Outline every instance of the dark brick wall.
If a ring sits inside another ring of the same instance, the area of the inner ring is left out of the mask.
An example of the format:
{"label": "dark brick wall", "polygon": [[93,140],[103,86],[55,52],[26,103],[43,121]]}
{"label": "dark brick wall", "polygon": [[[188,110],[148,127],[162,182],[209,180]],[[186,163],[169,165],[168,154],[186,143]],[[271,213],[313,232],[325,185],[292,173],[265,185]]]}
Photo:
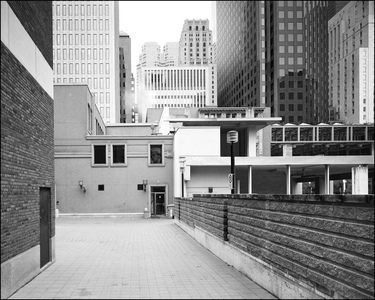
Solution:
{"label": "dark brick wall", "polygon": [[51,237],[55,235],[54,166],[54,107],[53,100],[12,54],[5,45],[1,42],[1,263],[39,244],[39,187],[51,187],[51,228],[50,233]]}
{"label": "dark brick wall", "polygon": [[53,38],[52,15],[52,1],[7,1],[9,5],[21,23],[41,52],[52,69],[53,65]]}
{"label": "dark brick wall", "polygon": [[[298,282],[316,289],[330,297],[365,299],[374,298],[374,195],[249,195],[206,195],[196,195],[192,200],[180,199],[175,200],[176,219],[181,216],[180,221],[206,229],[210,223],[210,219],[200,219],[205,224],[197,223],[196,218],[201,213],[194,211],[213,203],[227,201],[228,239],[229,243],[271,265],[274,271],[283,276],[287,274],[292,277]],[[184,216],[187,203],[191,203],[188,223]],[[218,232],[216,236],[224,236],[224,232]],[[193,206],[193,202],[202,202]],[[222,229],[218,226],[217,231]]]}

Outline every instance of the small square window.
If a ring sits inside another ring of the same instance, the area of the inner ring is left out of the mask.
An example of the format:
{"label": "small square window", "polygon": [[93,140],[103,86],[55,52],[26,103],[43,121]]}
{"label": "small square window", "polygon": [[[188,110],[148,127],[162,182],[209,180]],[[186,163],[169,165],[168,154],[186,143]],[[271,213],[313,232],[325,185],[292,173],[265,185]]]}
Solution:
{"label": "small square window", "polygon": [[99,186],[98,184],[98,191],[104,191],[104,184],[100,184]]}

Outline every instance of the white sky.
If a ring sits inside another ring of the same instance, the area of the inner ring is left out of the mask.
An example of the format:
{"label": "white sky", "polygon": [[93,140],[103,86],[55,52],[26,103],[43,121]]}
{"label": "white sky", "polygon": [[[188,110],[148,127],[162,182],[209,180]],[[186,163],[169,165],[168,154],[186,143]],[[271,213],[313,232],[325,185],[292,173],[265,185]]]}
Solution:
{"label": "white sky", "polygon": [[132,72],[136,78],[136,66],[139,61],[139,57],[142,45],[147,42],[157,42],[161,48],[168,42],[179,42],[180,36],[185,19],[208,19],[212,31],[211,8],[211,1],[119,1],[119,30],[123,31],[129,35],[131,39]]}

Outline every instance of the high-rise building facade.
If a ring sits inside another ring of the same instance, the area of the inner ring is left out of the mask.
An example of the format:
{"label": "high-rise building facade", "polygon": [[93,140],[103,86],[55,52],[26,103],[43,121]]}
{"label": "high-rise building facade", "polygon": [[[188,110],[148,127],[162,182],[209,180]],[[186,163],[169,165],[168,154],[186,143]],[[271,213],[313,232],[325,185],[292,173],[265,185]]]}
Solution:
{"label": "high-rise building facade", "polygon": [[216,5],[217,17],[217,41],[216,50],[218,74],[218,106],[255,106],[271,108],[271,116],[282,117],[284,122],[297,123],[305,122],[314,124],[328,121],[328,58],[327,1],[259,1],[255,2],[225,1],[217,1]]}
{"label": "high-rise building facade", "polygon": [[160,63],[160,66],[166,66],[164,67],[173,66],[179,66],[179,43],[177,42],[167,42],[163,47],[162,59]]}
{"label": "high-rise building facade", "polygon": [[104,121],[108,123],[116,123],[120,122],[119,44],[119,18],[118,1],[53,1],[53,43],[54,65],[54,83],[86,83],[95,97],[96,104]]}
{"label": "high-rise building facade", "polygon": [[333,112],[331,121],[337,121],[345,123],[374,123],[374,6],[373,2],[367,1],[351,1],[332,18],[328,22],[329,30],[329,99]]}
{"label": "high-rise building facade", "polygon": [[179,45],[179,57],[180,65],[205,65],[213,63],[213,53],[212,32],[209,28],[209,20],[185,20],[181,34]]}
{"label": "high-rise building facade", "polygon": [[328,1],[327,17],[329,21],[332,17],[333,17],[346,5],[351,1]]}
{"label": "high-rise building facade", "polygon": [[132,90],[132,83],[131,60],[131,39],[128,34],[124,32],[120,32],[119,42],[120,78],[120,123],[132,123],[132,107],[134,104],[134,86]]}
{"label": "high-rise building facade", "polygon": [[140,81],[138,84],[138,106],[140,122],[145,122],[148,108],[155,108],[172,107],[170,108],[194,107],[199,108],[209,106],[217,106],[216,69],[216,65],[210,64],[211,65],[197,66],[163,67],[157,67],[141,68]]}

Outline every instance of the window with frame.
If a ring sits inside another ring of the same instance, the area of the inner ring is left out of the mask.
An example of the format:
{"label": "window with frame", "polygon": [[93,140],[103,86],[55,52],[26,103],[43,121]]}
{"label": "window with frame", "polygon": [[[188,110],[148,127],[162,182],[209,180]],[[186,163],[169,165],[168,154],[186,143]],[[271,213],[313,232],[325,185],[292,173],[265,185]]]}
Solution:
{"label": "window with frame", "polygon": [[164,151],[164,145],[162,144],[149,144],[149,165],[153,166],[154,165],[163,165],[164,163],[163,155]]}
{"label": "window with frame", "polygon": [[112,144],[112,159],[111,164],[115,166],[124,166],[127,164],[126,157],[126,151],[127,149],[126,144]]}
{"label": "window with frame", "polygon": [[107,145],[105,144],[101,144],[103,145],[92,145],[92,154],[93,152],[92,161],[92,165],[95,166],[106,166],[107,164]]}

